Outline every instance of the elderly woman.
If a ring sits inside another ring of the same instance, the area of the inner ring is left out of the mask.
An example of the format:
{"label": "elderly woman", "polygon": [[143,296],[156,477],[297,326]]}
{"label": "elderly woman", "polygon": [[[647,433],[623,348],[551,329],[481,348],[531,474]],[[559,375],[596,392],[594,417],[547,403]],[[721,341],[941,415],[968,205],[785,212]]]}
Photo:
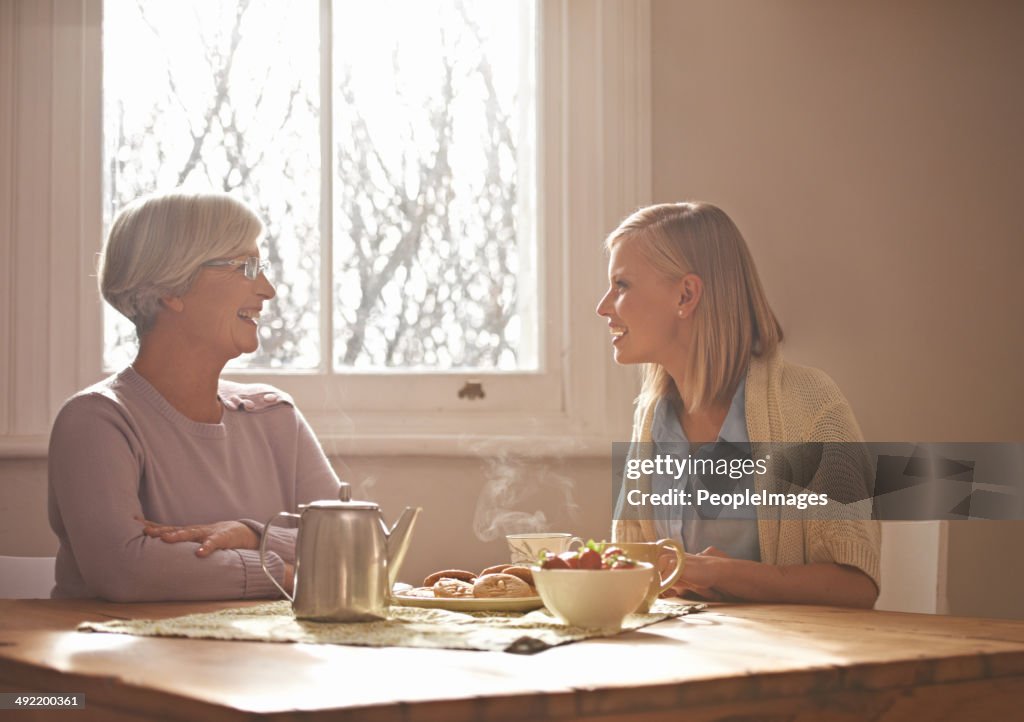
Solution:
{"label": "elderly woman", "polygon": [[[116,601],[181,600],[272,597],[277,592],[261,569],[258,548],[260,520],[314,499],[337,497],[338,480],[307,423],[286,394],[270,386],[229,382],[219,377],[228,360],[258,349],[258,321],[264,305],[276,295],[257,247],[264,227],[247,206],[225,195],[168,194],[140,200],[123,210],[114,222],[102,253],[100,288],[105,300],[134,323],[141,346],[131,366],[68,399],[56,418],[49,448],[49,520],[59,539],[54,597],[100,597]],[[267,566],[277,581],[290,590],[293,576],[295,531],[275,528],[268,542]]]}
{"label": "elderly woman", "polygon": [[[631,215],[608,238],[609,288],[596,309],[608,322],[617,363],[644,364],[642,389],[637,401],[631,452],[635,457],[666,444],[696,457],[704,444],[726,444],[741,448],[768,442],[813,442],[820,450],[805,473],[804,487],[811,492],[827,489],[835,500],[827,512],[798,514],[763,505],[735,514],[729,509],[701,515],[691,503],[656,512],[631,510],[620,496],[612,538],[623,542],[676,538],[689,550],[676,592],[711,599],[811,603],[872,607],[879,591],[879,529],[863,506],[871,480],[854,414],[834,382],[824,372],[787,363],[778,350],[783,334],[765,296],[746,243],[728,215],[708,203],[679,203],[650,206]],[[646,492],[670,492],[668,500],[706,481],[687,474],[655,474],[632,482]]]}

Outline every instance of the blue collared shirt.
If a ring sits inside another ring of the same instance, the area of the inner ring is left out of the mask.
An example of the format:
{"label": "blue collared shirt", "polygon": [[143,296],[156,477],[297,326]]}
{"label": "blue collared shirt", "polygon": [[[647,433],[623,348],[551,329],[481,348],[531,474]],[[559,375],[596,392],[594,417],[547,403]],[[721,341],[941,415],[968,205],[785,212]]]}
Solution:
{"label": "blue collared shirt", "polygon": [[[659,536],[681,540],[687,552],[698,553],[710,545],[720,549],[734,558],[760,561],[760,553],[756,510],[748,506],[735,509],[731,507],[698,507],[694,505],[674,505],[662,509],[655,520]],[[682,459],[690,454],[690,444],[681,426],[674,404],[669,399],[661,399],[655,409],[652,427],[652,440],[661,454],[667,451]],[[745,378],[737,387],[715,444],[727,443],[748,451],[750,441],[746,426],[745,405]],[[684,472],[677,480],[674,475],[651,475],[652,492],[663,493],[672,489],[687,490],[695,500],[697,489],[706,488],[700,476]],[[753,486],[752,478],[748,474],[727,491],[740,492]],[[708,444],[694,456],[711,453],[712,446]],[[702,518],[717,514],[717,518]]]}

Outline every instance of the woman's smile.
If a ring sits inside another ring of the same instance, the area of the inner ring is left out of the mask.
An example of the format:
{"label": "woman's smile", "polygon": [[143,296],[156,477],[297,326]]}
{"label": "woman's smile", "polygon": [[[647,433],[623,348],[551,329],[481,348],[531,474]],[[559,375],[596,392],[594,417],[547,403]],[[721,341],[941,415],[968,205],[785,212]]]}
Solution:
{"label": "woman's smile", "polygon": [[238,311],[237,316],[244,321],[254,326],[258,326],[258,320],[261,314],[261,308],[244,308]]}

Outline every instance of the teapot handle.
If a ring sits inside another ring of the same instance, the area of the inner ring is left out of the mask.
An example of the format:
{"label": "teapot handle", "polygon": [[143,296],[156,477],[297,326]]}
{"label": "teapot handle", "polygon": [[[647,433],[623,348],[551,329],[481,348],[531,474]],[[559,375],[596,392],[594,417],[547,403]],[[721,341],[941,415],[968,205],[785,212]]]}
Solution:
{"label": "teapot handle", "polygon": [[264,526],[263,532],[261,536],[259,551],[261,567],[263,571],[272,582],[290,602],[294,602],[294,596],[286,591],[277,581],[267,568],[265,556],[266,552],[266,545],[269,529],[272,523],[279,517],[285,516],[300,519],[300,515],[287,512],[280,512],[269,519]]}

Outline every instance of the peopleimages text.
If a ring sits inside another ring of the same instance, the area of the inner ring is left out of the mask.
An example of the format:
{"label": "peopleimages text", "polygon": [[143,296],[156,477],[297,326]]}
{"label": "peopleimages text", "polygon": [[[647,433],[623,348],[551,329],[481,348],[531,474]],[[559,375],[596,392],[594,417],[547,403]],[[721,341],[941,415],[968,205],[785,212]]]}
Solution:
{"label": "peopleimages text", "polygon": [[827,506],[828,498],[826,493],[789,493],[753,492],[749,489],[734,493],[712,493],[705,489],[698,489],[695,494],[678,488],[659,493],[642,492],[638,489],[632,489],[626,493],[626,502],[632,506],[702,506],[731,507],[735,510],[743,507],[758,506],[781,506],[794,507],[804,511],[811,506]]}

